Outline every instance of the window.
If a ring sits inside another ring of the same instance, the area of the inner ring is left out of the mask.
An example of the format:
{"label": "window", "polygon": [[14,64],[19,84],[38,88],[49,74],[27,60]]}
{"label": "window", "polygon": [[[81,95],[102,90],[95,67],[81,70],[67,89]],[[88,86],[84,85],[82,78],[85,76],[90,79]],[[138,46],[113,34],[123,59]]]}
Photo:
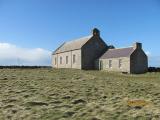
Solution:
{"label": "window", "polygon": [[104,61],[100,60],[100,68],[98,69],[103,70],[103,62]]}
{"label": "window", "polygon": [[112,60],[109,60],[109,68],[112,68]]}
{"label": "window", "polygon": [[66,64],[68,64],[68,56],[66,56]]}
{"label": "window", "polygon": [[60,57],[60,64],[62,64],[62,57]]}
{"label": "window", "polygon": [[76,55],[73,55],[73,63],[77,62],[76,61]]}
{"label": "window", "polygon": [[123,67],[122,66],[122,59],[119,59],[119,68]]}
{"label": "window", "polygon": [[56,57],[55,59],[55,66],[56,64]]}

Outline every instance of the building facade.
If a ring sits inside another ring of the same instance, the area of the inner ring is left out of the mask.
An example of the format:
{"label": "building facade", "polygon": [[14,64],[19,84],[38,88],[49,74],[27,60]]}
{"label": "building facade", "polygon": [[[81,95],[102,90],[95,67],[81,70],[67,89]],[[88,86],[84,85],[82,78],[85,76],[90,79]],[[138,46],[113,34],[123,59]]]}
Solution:
{"label": "building facade", "polygon": [[52,53],[52,67],[57,68],[72,68],[88,70],[89,69],[97,69],[101,70],[114,71],[132,73],[142,73],[147,72],[148,68],[148,60],[147,56],[143,50],[142,48],[142,44],[140,43],[135,43],[132,47],[116,49],[112,46],[108,46],[102,39],[100,36],[100,31],[96,28],[92,30],[92,35],[87,37],[82,38],[64,43]]}
{"label": "building facade", "polygon": [[115,71],[130,73],[136,74],[140,73],[144,73],[147,72],[148,68],[148,60],[147,56],[142,49],[142,44],[140,43],[134,43],[132,47],[117,49],[110,49],[103,54],[98,61],[98,65],[100,70]]}
{"label": "building facade", "polygon": [[105,42],[101,39],[100,35],[100,31],[99,30],[95,28],[93,31],[91,36],[86,37],[64,43],[58,48],[53,52],[52,57],[52,66],[55,68],[68,68],[85,69],[95,69],[94,63],[95,59],[98,59],[107,49],[108,48]]}

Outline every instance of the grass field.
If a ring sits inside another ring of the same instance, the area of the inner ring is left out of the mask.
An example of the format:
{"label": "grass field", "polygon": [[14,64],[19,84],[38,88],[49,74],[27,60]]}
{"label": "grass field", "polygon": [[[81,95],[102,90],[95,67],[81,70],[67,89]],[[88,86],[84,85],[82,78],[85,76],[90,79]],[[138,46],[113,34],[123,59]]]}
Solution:
{"label": "grass field", "polygon": [[4,69],[0,69],[0,120],[118,120],[160,120],[160,73],[149,73],[141,75],[126,75],[119,73],[110,73],[103,71],[85,71],[69,69]]}

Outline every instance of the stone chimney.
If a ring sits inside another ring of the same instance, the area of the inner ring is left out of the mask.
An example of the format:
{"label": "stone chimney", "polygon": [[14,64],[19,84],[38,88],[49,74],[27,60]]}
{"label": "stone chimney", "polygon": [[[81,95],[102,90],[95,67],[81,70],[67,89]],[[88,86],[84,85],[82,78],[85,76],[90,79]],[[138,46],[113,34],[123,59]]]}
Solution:
{"label": "stone chimney", "polygon": [[137,42],[133,44],[134,49],[142,49],[142,43],[139,43]]}
{"label": "stone chimney", "polygon": [[96,28],[95,27],[92,31],[93,36],[100,36],[100,31]]}

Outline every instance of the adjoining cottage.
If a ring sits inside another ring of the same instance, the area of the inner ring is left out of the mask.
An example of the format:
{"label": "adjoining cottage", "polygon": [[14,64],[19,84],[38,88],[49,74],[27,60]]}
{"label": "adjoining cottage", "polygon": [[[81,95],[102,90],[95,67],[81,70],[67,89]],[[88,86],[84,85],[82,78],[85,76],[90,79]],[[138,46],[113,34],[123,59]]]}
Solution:
{"label": "adjoining cottage", "polygon": [[131,73],[142,73],[147,72],[148,68],[148,61],[147,56],[142,49],[142,44],[140,43],[135,43],[132,47],[116,49],[110,49],[103,54],[99,59],[98,65],[100,70],[117,71]]}
{"label": "adjoining cottage", "polygon": [[68,68],[85,69],[92,69],[96,68],[94,66],[95,60],[99,58],[107,49],[108,47],[105,42],[101,39],[100,34],[100,32],[97,28],[93,29],[92,34],[91,36],[86,37],[71,41],[64,43],[58,48],[53,52],[52,57],[52,66],[55,68]]}
{"label": "adjoining cottage", "polygon": [[112,46],[108,46],[102,39],[100,36],[100,31],[96,28],[94,28],[91,36],[86,37],[71,41],[64,43],[59,47],[52,53],[52,66],[55,68],[66,68],[87,69],[91,69],[89,70],[95,69],[113,71],[125,72],[130,73],[142,73],[147,72],[148,66],[148,60],[147,56],[143,50],[142,48],[142,44],[140,43],[135,43],[132,47],[116,49]]}

